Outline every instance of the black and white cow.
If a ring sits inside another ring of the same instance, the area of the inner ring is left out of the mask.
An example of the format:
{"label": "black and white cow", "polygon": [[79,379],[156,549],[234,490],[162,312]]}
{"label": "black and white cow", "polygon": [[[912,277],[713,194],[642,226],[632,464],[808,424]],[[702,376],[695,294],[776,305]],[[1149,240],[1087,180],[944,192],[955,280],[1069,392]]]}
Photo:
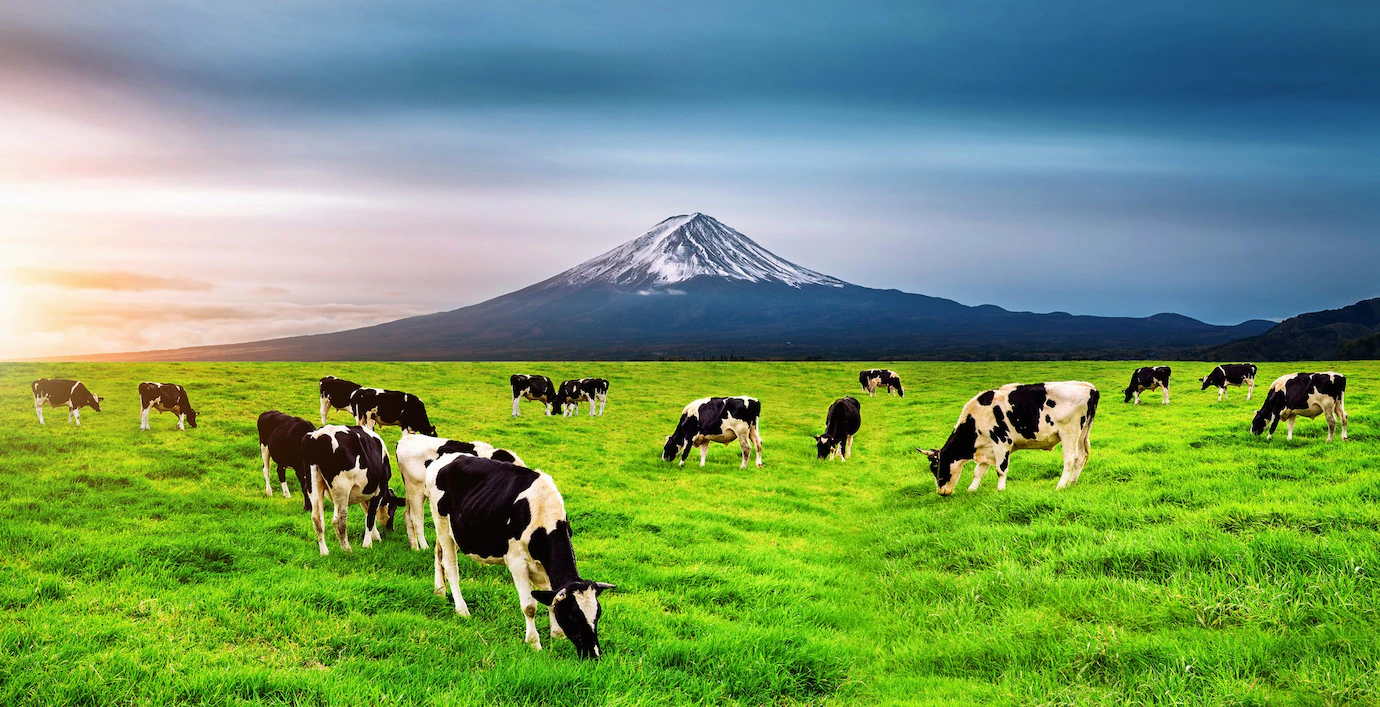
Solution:
{"label": "black and white cow", "polygon": [[346,411],[350,410],[350,400],[354,392],[363,388],[359,384],[333,376],[326,376],[321,379],[319,384],[321,425],[326,425],[329,413],[333,410],[339,410]]}
{"label": "black and white cow", "polygon": [[685,405],[674,433],[666,437],[662,457],[663,461],[671,461],[679,454],[682,467],[692,447],[699,447],[701,456],[700,467],[704,467],[710,441],[727,445],[736,439],[740,442],[742,457],[741,468],[745,469],[754,447],[756,451],[756,467],[763,467],[762,454],[763,446],[759,429],[761,405],[757,399],[745,396],[703,398]]}
{"label": "black and white cow", "polygon": [[1247,401],[1251,399],[1255,385],[1255,378],[1258,370],[1256,365],[1252,363],[1245,363],[1241,364],[1224,364],[1216,366],[1208,376],[1199,379],[1202,384],[1201,390],[1206,390],[1211,387],[1219,388],[1218,402],[1222,401],[1226,395],[1228,386],[1248,386]]}
{"label": "black and white cow", "polygon": [[178,416],[178,430],[185,430],[186,425],[197,428],[197,412],[193,409],[184,387],[180,385],[151,382],[139,383],[138,390],[141,401],[141,430],[151,430],[150,411],[171,412]]}
{"label": "black and white cow", "polygon": [[525,640],[534,650],[542,649],[535,621],[538,601],[549,607],[551,637],[568,637],[582,658],[599,659],[598,624],[601,613],[598,596],[615,585],[585,580],[579,574],[571,540],[572,532],[561,495],[549,474],[515,464],[451,452],[427,466],[427,486],[436,536],[434,589],[443,597],[448,583],[457,613],[468,617],[469,611],[461,592],[456,557],[462,553],[484,564],[506,564],[515,584],[526,624]]}
{"label": "black and white cow", "polygon": [[396,508],[404,504],[390,489],[391,469],[388,451],[381,438],[371,429],[359,426],[328,425],[306,434],[301,443],[303,461],[310,469],[312,522],[317,535],[321,556],[329,555],[324,536],[324,498],[330,497],[333,505],[333,525],[342,550],[349,552],[351,548],[347,536],[348,506],[358,503],[366,512],[363,544],[367,549],[376,540],[381,540],[380,524],[391,528]]}
{"label": "black and white cow", "polygon": [[557,399],[557,390],[548,376],[516,374],[511,376],[510,381],[512,392],[512,417],[520,416],[519,404],[520,400],[538,401],[544,404],[546,415],[551,416],[553,412],[553,407]]}
{"label": "black and white cow", "polygon": [[289,498],[290,494],[286,478],[285,469],[289,468],[293,470],[301,488],[304,501],[304,511],[311,511],[310,473],[308,465],[303,460],[302,447],[305,437],[316,429],[312,423],[304,419],[273,410],[261,414],[258,419],[257,426],[262,458],[266,495],[273,496],[270,475],[270,461],[275,463],[283,497]]}
{"label": "black and white cow", "polygon": [[61,379],[40,379],[32,382],[31,387],[34,397],[34,406],[40,425],[44,424],[43,409],[45,405],[53,408],[68,407],[68,424],[74,423],[80,428],[80,408],[88,407],[97,412],[101,411],[100,403],[104,398],[92,394],[81,381]]}
{"label": "black and white cow", "polygon": [[1338,373],[1328,371],[1320,373],[1298,373],[1282,375],[1272,383],[1261,408],[1256,412],[1251,427],[1252,434],[1259,435],[1268,428],[1267,440],[1271,438],[1280,420],[1286,421],[1288,432],[1287,439],[1291,441],[1296,417],[1314,418],[1321,414],[1325,416],[1328,427],[1327,441],[1331,443],[1336,427],[1340,424],[1342,440],[1348,440],[1347,429],[1348,420],[1344,405],[1346,377]]}
{"label": "black and white cow", "polygon": [[919,450],[928,456],[939,494],[945,496],[952,493],[966,464],[975,461],[974,478],[967,490],[975,492],[987,470],[994,465],[998,468],[998,492],[1005,489],[1009,460],[1012,451],[1026,449],[1050,450],[1063,443],[1064,471],[1056,487],[1061,489],[1076,482],[1088,460],[1090,452],[1090,433],[1100,397],[1099,391],[1089,382],[1069,381],[1026,385],[1012,384],[980,393],[965,405],[953,430],[941,449]]}
{"label": "black and white cow", "polygon": [[1170,404],[1170,386],[1171,368],[1167,366],[1160,366],[1156,367],[1143,367],[1136,369],[1132,376],[1130,383],[1124,392],[1125,396],[1124,402],[1139,404],[1140,396],[1142,392],[1162,389],[1162,404],[1166,405]]}
{"label": "black and white cow", "polygon": [[851,455],[851,449],[854,436],[860,428],[860,403],[849,395],[837,400],[829,407],[826,417],[826,433],[814,437],[817,447],[817,458],[821,460],[837,458],[846,461]]}
{"label": "black and white cow", "polygon": [[406,502],[404,515],[411,549],[428,549],[424,529],[424,504],[427,499],[426,466],[446,454],[455,453],[494,459],[525,466],[525,462],[510,451],[496,448],[482,441],[462,442],[420,434],[404,433],[400,438],[396,448],[399,469],[404,479]]}
{"label": "black and white cow", "polygon": [[563,416],[572,416],[578,414],[578,406],[580,402],[588,402],[590,407],[589,416],[602,415],[606,403],[609,386],[609,381],[601,378],[583,378],[563,381],[557,391],[556,399],[560,406]]}
{"label": "black and white cow", "polygon": [[899,375],[895,371],[887,369],[868,369],[859,373],[859,381],[863,389],[870,397],[875,397],[878,387],[885,387],[889,394],[895,394],[903,398],[905,394]]}
{"label": "black and white cow", "polygon": [[405,392],[375,388],[361,387],[350,396],[350,409],[355,418],[356,425],[372,428],[379,425],[399,426],[404,432],[413,432],[436,436],[437,430],[430,422],[424,404],[417,396]]}

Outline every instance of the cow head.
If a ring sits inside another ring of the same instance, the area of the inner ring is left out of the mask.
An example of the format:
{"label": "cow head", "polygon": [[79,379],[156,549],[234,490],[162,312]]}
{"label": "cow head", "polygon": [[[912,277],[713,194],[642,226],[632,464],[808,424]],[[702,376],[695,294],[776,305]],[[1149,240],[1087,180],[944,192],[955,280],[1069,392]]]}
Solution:
{"label": "cow head", "polygon": [[667,462],[673,461],[676,457],[686,446],[687,442],[675,434],[666,436],[661,459]]}
{"label": "cow head", "polygon": [[197,412],[189,406],[186,410],[186,424],[193,428],[197,428]]}
{"label": "cow head", "polygon": [[552,614],[558,626],[575,646],[578,654],[582,658],[598,660],[600,656],[597,628],[602,609],[598,601],[598,595],[607,590],[616,588],[615,585],[581,579],[569,583],[555,591],[533,590],[531,596],[539,602],[552,608]]}
{"label": "cow head", "polygon": [[1208,377],[1203,377],[1198,379],[1202,385],[1200,390],[1205,391],[1210,387],[1212,387],[1208,381]]}
{"label": "cow head", "polygon": [[1269,425],[1273,416],[1265,407],[1263,407],[1255,413],[1251,426],[1251,433],[1257,436],[1261,435]]}
{"label": "cow head", "polygon": [[898,396],[903,398],[905,397],[905,393],[903,385],[898,381],[894,387],[896,391]]}
{"label": "cow head", "polygon": [[817,447],[817,459],[823,460],[828,458],[829,455],[836,443],[834,439],[827,434],[813,436]]}
{"label": "cow head", "polygon": [[931,472],[934,477],[938,494],[942,496],[952,495],[965,460],[948,460],[942,449],[917,449],[928,457]]}
{"label": "cow head", "polygon": [[385,486],[380,503],[376,512],[375,521],[376,526],[381,526],[387,530],[392,530],[397,509],[406,505],[405,498],[398,496],[390,487]]}

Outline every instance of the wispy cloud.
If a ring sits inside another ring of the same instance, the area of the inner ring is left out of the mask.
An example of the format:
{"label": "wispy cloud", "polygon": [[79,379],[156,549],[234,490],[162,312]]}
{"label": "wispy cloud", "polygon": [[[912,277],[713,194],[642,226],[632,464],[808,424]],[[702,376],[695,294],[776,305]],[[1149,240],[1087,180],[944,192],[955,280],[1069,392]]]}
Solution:
{"label": "wispy cloud", "polygon": [[76,290],[101,290],[135,292],[162,290],[185,291],[208,291],[214,289],[214,285],[208,282],[189,278],[167,277],[134,272],[114,270],[102,271],[23,267],[14,269],[14,282],[27,285],[44,285]]}

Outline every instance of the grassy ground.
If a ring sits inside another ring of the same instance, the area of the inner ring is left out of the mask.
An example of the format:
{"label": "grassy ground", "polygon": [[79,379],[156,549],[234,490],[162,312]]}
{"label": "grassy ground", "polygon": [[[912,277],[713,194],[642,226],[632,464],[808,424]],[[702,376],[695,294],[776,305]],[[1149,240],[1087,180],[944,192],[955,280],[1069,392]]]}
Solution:
{"label": "grassy ground", "polygon": [[[1325,444],[1323,421],[1302,421],[1293,443],[1250,437],[1244,391],[1219,406],[1189,383],[1209,366],[1177,363],[1174,404],[1122,405],[1120,391],[1135,363],[897,364],[910,396],[863,400],[863,426],[850,463],[816,462],[811,438],[833,398],[857,392],[857,364],[13,364],[0,371],[0,704],[901,704],[1350,704],[1380,702],[1378,586],[1380,363],[1347,363],[1352,442]],[[422,395],[443,435],[504,445],[554,476],[567,501],[583,576],[620,585],[604,599],[601,663],[578,661],[568,641],[534,654],[522,641],[522,621],[507,570],[461,561],[461,577],[474,617],[460,618],[432,590],[432,558],[409,550],[402,525],[372,550],[358,545],[363,519],[350,516],[355,551],[320,558],[299,498],[264,497],[254,423],[270,407],[312,418],[317,408],[316,380],[327,373]],[[938,446],[970,395],[1003,382],[1088,379],[1104,390],[1089,463],[1078,486],[1055,493],[1061,455],[1024,451],[1014,456],[1008,491],[998,494],[993,475],[980,491],[940,499],[916,446]],[[706,469],[662,464],[657,455],[684,402],[708,394],[751,394],[763,400],[767,467],[740,471],[735,447],[714,446]],[[605,418],[545,418],[532,402],[512,421],[506,379],[514,371],[607,376],[613,385]],[[79,377],[107,401],[78,431],[51,410],[44,428],[34,418],[27,383],[39,376]],[[201,428],[178,433],[170,415],[154,416],[152,432],[138,432],[137,382],[180,381],[202,411]],[[1262,386],[1281,373],[1327,366],[1263,365]]]}

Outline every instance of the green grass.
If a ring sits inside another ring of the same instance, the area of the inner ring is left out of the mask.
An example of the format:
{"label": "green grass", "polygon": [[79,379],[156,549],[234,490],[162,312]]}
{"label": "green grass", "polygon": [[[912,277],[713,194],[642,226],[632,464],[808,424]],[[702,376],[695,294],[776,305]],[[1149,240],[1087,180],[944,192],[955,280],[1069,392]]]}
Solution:
{"label": "green grass", "polygon": [[[1380,444],[1376,426],[1380,363],[1333,364],[1350,377],[1351,442],[1324,444],[1324,422],[1301,420],[1293,443],[1252,438],[1243,390],[1220,406],[1190,383],[1210,366],[1178,363],[1173,406],[1121,404],[1120,392],[1135,363],[896,364],[911,394],[906,398],[863,399],[863,426],[850,463],[816,462],[812,440],[832,399],[857,392],[857,364],[11,364],[0,373],[0,704],[491,704],[495,705],[818,704],[1350,704],[1379,702]],[[327,373],[420,394],[443,435],[505,446],[554,476],[566,499],[583,576],[620,585],[604,596],[603,661],[581,662],[568,642],[546,639],[542,654],[526,648],[515,592],[505,569],[461,560],[461,580],[474,617],[460,618],[432,590],[432,556],[409,550],[401,523],[374,549],[361,548],[362,517],[350,516],[355,552],[320,557],[299,499],[263,496],[254,418],[270,407],[313,418],[317,405],[316,380]],[[990,476],[981,491],[940,498],[916,446],[938,446],[971,394],[1008,381],[1091,380],[1105,393],[1080,484],[1056,493],[1060,453],[1017,452],[1005,494]],[[706,469],[660,463],[659,448],[685,402],[709,394],[750,394],[762,399],[766,468],[738,470],[737,447],[714,446]],[[608,377],[613,385],[605,418],[548,419],[526,402],[522,419],[510,420],[507,375],[516,371]],[[79,377],[107,401],[78,431],[51,410],[44,428],[34,418],[27,383],[39,376]],[[139,432],[136,385],[142,379],[182,382],[202,412],[200,429],[176,432],[171,415],[154,415],[152,432]],[[1280,373],[1328,365],[1263,365],[1262,387]]]}

